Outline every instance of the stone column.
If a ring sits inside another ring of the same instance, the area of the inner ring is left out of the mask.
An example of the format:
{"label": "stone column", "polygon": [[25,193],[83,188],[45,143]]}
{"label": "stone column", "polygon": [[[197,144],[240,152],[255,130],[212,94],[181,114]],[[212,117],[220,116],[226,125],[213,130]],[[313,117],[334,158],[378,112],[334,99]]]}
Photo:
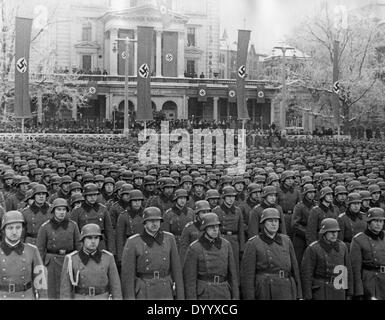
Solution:
{"label": "stone column", "polygon": [[[112,75],[117,75],[118,71],[118,61],[117,57],[118,51],[118,44],[116,41],[116,40],[118,37],[118,30],[116,29],[111,29],[110,32],[110,67],[109,74]],[[116,45],[116,52],[113,52],[114,44]]]}
{"label": "stone column", "polygon": [[156,77],[161,77],[162,75],[162,49],[161,45],[162,41],[162,32],[160,31],[156,31]]}
{"label": "stone column", "polygon": [[178,54],[177,67],[178,77],[184,78],[185,64],[185,53],[184,49],[185,41],[185,36],[184,32],[179,32],[178,35]]}
{"label": "stone column", "polygon": [[106,94],[105,97],[106,95],[106,105],[105,114],[106,112],[105,116],[106,120],[111,120],[111,101],[110,94]]}
{"label": "stone column", "polygon": [[77,121],[77,110],[78,112],[77,105],[77,98],[76,100],[75,96],[73,96],[72,101],[72,119],[75,121]]}
{"label": "stone column", "polygon": [[219,99],[218,97],[214,97],[213,100],[214,101],[213,108],[213,117],[214,121],[218,121],[218,105]]}
{"label": "stone column", "polygon": [[189,97],[185,95],[184,96],[184,101],[183,114],[183,118],[181,115],[181,119],[188,119],[188,107]]}
{"label": "stone column", "polygon": [[[134,75],[136,78],[137,74],[137,68],[138,70],[137,63],[138,63],[137,60],[138,53],[137,52],[138,45],[137,42],[134,42],[134,53],[133,51],[134,57]],[[137,30],[134,30],[134,39],[137,39]]]}

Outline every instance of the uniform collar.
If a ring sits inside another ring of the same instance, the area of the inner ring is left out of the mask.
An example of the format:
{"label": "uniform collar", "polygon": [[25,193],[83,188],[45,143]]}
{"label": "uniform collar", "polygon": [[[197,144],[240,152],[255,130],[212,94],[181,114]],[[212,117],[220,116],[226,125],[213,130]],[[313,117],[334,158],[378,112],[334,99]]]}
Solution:
{"label": "uniform collar", "polygon": [[156,243],[157,241],[158,245],[162,245],[163,241],[164,235],[162,231],[158,231],[154,238],[152,235],[151,235],[145,230],[144,230],[141,235],[142,240],[150,247],[152,247],[155,241]]}
{"label": "uniform collar", "polygon": [[183,208],[180,209],[176,204],[173,206],[173,210],[177,215],[181,215],[182,213],[186,215],[187,213],[187,208],[186,204]]}
{"label": "uniform collar", "polygon": [[379,240],[377,239],[383,240],[384,238],[384,232],[383,230],[378,234],[373,233],[372,231],[367,228],[364,233],[369,237],[374,240]]}
{"label": "uniform collar", "polygon": [[267,235],[265,230],[263,230],[259,235],[262,240],[263,241],[268,244],[270,245],[275,242],[276,243],[279,245],[283,245],[282,238],[277,232],[276,235],[275,234],[274,238],[272,238]]}
{"label": "uniform collar", "polygon": [[48,203],[44,203],[43,205],[39,207],[39,205],[38,207],[34,201],[31,206],[30,207],[30,208],[34,214],[38,214],[36,213],[41,212],[45,215],[48,212],[49,208],[49,207]]}
{"label": "uniform collar", "polygon": [[351,220],[356,221],[357,219],[357,218],[361,220],[362,220],[362,212],[355,213],[351,212],[349,208],[347,208],[345,213]]}
{"label": "uniform collar", "polygon": [[8,256],[14,251],[19,255],[21,255],[23,253],[24,249],[24,245],[21,241],[15,246],[11,246],[4,240],[3,239],[0,246],[3,251],[4,252],[6,256]]}
{"label": "uniform collar", "polygon": [[65,231],[67,228],[69,223],[69,219],[67,218],[60,222],[55,219],[55,217],[52,217],[50,220],[52,226],[54,230],[56,230],[60,227],[62,227]]}
{"label": "uniform collar", "polygon": [[325,213],[328,212],[331,208],[332,204],[329,205],[329,207],[325,206],[321,201],[319,205],[319,206]]}
{"label": "uniform collar", "polygon": [[309,208],[313,207],[314,205],[314,200],[309,200],[305,197],[307,196],[304,196],[303,201],[304,205]]}
{"label": "uniform collar", "polygon": [[96,201],[96,203],[92,205],[86,202],[83,202],[82,205],[82,207],[85,211],[90,212],[92,210],[98,211],[100,206],[99,205]]}
{"label": "uniform collar", "polygon": [[102,255],[102,253],[101,251],[97,249],[94,253],[90,254],[84,251],[84,249],[83,249],[79,251],[79,256],[81,260],[84,265],[88,265],[87,264],[91,258],[92,259],[98,264],[100,263]]}
{"label": "uniform collar", "polygon": [[227,214],[230,213],[235,214],[235,206],[233,205],[229,208],[230,207],[226,206],[224,202],[220,205],[220,206],[223,211]]}
{"label": "uniform collar", "polygon": [[338,240],[335,242],[330,242],[324,239],[324,237],[322,236],[319,241],[320,245],[326,252],[330,253],[333,248],[336,252],[339,252],[339,245]]}
{"label": "uniform collar", "polygon": [[118,202],[121,207],[125,210],[127,210],[129,208],[130,202],[128,201],[126,202],[121,199],[118,201]]}
{"label": "uniform collar", "polygon": [[209,250],[214,246],[218,248],[220,251],[222,243],[222,239],[218,236],[215,240],[210,241],[205,235],[206,234],[202,234],[199,239],[198,241],[199,241],[205,250]]}

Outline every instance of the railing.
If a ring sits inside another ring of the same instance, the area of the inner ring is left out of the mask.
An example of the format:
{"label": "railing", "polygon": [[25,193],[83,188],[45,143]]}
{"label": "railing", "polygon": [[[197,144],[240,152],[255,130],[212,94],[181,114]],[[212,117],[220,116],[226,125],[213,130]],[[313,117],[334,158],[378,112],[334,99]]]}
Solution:
{"label": "railing", "polygon": [[[101,85],[113,82],[125,82],[125,76],[117,75],[105,75],[83,74],[54,74],[32,73],[30,76],[30,82],[53,82],[62,81],[72,83],[77,82],[82,83],[86,83],[89,81],[96,81]],[[212,79],[170,77],[151,77],[151,83],[173,83],[195,85],[201,84],[208,85],[236,85],[236,79]],[[245,85],[254,87],[261,86],[279,87],[279,81],[257,80],[247,80]],[[138,77],[134,76],[129,76],[128,79],[129,83],[136,83]],[[10,81],[14,80],[11,74]]]}

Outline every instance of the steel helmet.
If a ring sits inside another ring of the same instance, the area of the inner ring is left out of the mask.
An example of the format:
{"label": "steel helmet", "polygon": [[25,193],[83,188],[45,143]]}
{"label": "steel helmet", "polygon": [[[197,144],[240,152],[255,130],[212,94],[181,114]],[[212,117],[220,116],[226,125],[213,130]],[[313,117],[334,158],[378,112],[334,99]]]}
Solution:
{"label": "steel helmet", "polygon": [[277,194],[277,190],[276,187],[272,186],[265,186],[262,191],[262,197],[264,198],[269,195],[273,194]]}
{"label": "steel helmet", "polygon": [[305,184],[303,188],[303,194],[306,194],[310,192],[316,192],[316,191],[315,187],[311,184]]}
{"label": "steel helmet", "polygon": [[17,186],[19,186],[21,184],[29,184],[30,182],[29,178],[26,176],[22,176],[18,182],[17,181]]}
{"label": "steel helmet", "polygon": [[250,183],[247,187],[247,192],[249,195],[254,192],[261,192],[262,190],[262,186],[258,184],[254,183]]}
{"label": "steel helmet", "polygon": [[63,183],[67,183],[70,184],[72,181],[71,177],[67,175],[63,176],[62,176],[60,180],[60,185],[65,184]]}
{"label": "steel helmet", "polygon": [[82,180],[82,182],[84,185],[89,183],[93,183],[94,181],[94,177],[91,173],[87,172],[83,175]]}
{"label": "steel helmet", "polygon": [[81,228],[80,241],[82,241],[85,237],[92,236],[97,236],[102,237],[101,229],[100,229],[99,225],[95,224],[88,224],[84,226],[83,226],[82,230]]}
{"label": "steel helmet", "polygon": [[244,177],[242,176],[237,176],[233,178],[232,185],[233,186],[236,184],[241,183],[245,184]]}
{"label": "steel helmet", "polygon": [[327,194],[333,194],[333,190],[329,187],[325,187],[321,189],[319,198],[320,200],[324,198]]}
{"label": "steel helmet", "polygon": [[208,201],[204,200],[200,200],[195,203],[195,213],[197,213],[197,214],[202,211],[210,211],[211,209],[210,205],[209,205]]}
{"label": "steel helmet", "polygon": [[[279,176],[275,173],[270,173],[267,178],[266,181],[266,185],[271,185],[271,183],[275,181],[279,181]],[[258,181],[258,179],[256,179],[256,182],[264,182],[265,181],[264,176],[255,176],[258,177],[263,177]]]}
{"label": "steel helmet", "polygon": [[[130,184],[125,183],[121,186],[120,191],[120,195],[126,194],[130,194],[130,192],[134,190],[134,187]],[[142,196],[143,198],[143,195]]]}
{"label": "steel helmet", "polygon": [[207,227],[212,226],[219,225],[221,224],[217,215],[218,214],[212,213],[206,213],[202,218],[202,220],[200,228],[201,231],[205,230]]}
{"label": "steel helmet", "polygon": [[382,208],[375,207],[370,209],[369,209],[367,213],[367,221],[369,222],[373,220],[385,220],[385,216],[384,211]]}
{"label": "steel helmet", "polygon": [[4,228],[7,224],[16,223],[25,223],[25,221],[24,217],[22,213],[18,211],[8,211],[3,215],[2,220],[1,230],[5,229]]}
{"label": "steel helmet", "polygon": [[44,193],[48,196],[49,194],[45,185],[41,184],[37,184],[36,186],[32,188],[33,191],[32,196],[33,198],[36,194],[40,193]]}
{"label": "steel helmet", "polygon": [[229,186],[227,186],[222,189],[222,197],[231,196],[236,196],[237,194],[234,188],[235,187]]}
{"label": "steel helmet", "polygon": [[25,195],[25,199],[24,197],[23,201],[26,202],[31,199],[33,198],[33,189],[29,189],[29,191],[28,189]]}
{"label": "steel helmet", "polygon": [[337,220],[332,218],[325,218],[327,219],[323,219],[321,223],[321,227],[319,232],[320,234],[324,234],[327,232],[331,232],[340,231],[340,228]]}
{"label": "steel helmet", "polygon": [[195,178],[193,182],[193,186],[200,185],[204,187],[206,186],[205,180],[203,179],[204,178],[199,177]]}
{"label": "steel helmet", "polygon": [[81,189],[82,191],[82,187],[81,184],[77,181],[73,182],[71,182],[69,186],[69,191],[75,190],[76,189]]}
{"label": "steel helmet", "polygon": [[362,201],[367,200],[371,200],[372,198],[370,192],[366,190],[363,190],[359,192],[360,196]]}
{"label": "steel helmet", "polygon": [[293,178],[294,180],[295,176],[295,173],[292,171],[286,170],[288,171],[284,171],[281,175],[281,182],[283,182],[287,179],[289,178]]}
{"label": "steel helmet", "polygon": [[361,197],[359,193],[349,193],[347,199],[347,203],[348,205],[352,203],[361,203],[362,201]]}
{"label": "steel helmet", "polygon": [[105,180],[104,176],[99,174],[100,175],[96,175],[94,178],[94,182],[103,182],[104,184]]}
{"label": "steel helmet", "polygon": [[163,189],[167,187],[171,187],[175,188],[176,186],[175,182],[172,178],[166,177],[168,178],[164,178],[164,182],[162,183],[161,188]]}
{"label": "steel helmet", "polygon": [[70,199],[70,204],[72,207],[75,202],[83,201],[85,200],[82,194],[77,193],[77,194],[72,195]]}
{"label": "steel helmet", "polygon": [[213,199],[218,199],[220,198],[220,194],[219,194],[218,190],[214,189],[209,189],[206,193],[206,200]]}
{"label": "steel helmet", "polygon": [[343,186],[336,186],[334,190],[334,194],[337,196],[339,194],[348,194],[348,193],[345,187]]}
{"label": "steel helmet", "polygon": [[134,189],[136,190],[131,190],[129,193],[129,201],[140,200],[144,200],[144,197],[141,191]]}
{"label": "steel helmet", "polygon": [[145,209],[143,213],[143,223],[146,224],[144,223],[148,220],[159,220],[163,221],[162,214],[160,209],[156,207],[149,207]]}
{"label": "steel helmet", "polygon": [[187,200],[188,196],[187,190],[183,189],[179,189],[177,190],[176,191],[174,195],[173,200],[174,201],[175,201],[179,198],[181,197],[185,197]]}
{"label": "steel helmet", "polygon": [[368,186],[368,190],[372,196],[373,193],[381,193],[381,191],[380,187],[376,184],[373,184]]}
{"label": "steel helmet", "polygon": [[144,177],[144,186],[149,185],[155,185],[156,183],[156,179],[155,177],[151,175],[148,175]]}
{"label": "steel helmet", "polygon": [[62,198],[58,198],[54,200],[50,209],[50,212],[53,213],[54,213],[54,209],[58,207],[65,207],[67,211],[68,212],[69,212],[69,208],[68,205],[67,200],[66,200]]}
{"label": "steel helmet", "polygon": [[[262,175],[257,175],[254,177],[254,181],[257,183],[265,183],[266,179],[266,177]],[[276,180],[274,179],[270,181],[270,183]],[[278,178],[277,180],[279,180]]]}
{"label": "steel helmet", "polygon": [[263,210],[261,215],[260,222],[261,224],[268,219],[281,219],[280,214],[278,210],[279,209],[273,208],[267,208]]}
{"label": "steel helmet", "polygon": [[191,182],[192,184],[193,180],[192,177],[189,175],[185,175],[181,178],[180,185],[181,185],[186,182]]}
{"label": "steel helmet", "polygon": [[83,195],[83,196],[99,194],[99,192],[98,187],[94,184],[93,183],[89,183],[84,186]]}

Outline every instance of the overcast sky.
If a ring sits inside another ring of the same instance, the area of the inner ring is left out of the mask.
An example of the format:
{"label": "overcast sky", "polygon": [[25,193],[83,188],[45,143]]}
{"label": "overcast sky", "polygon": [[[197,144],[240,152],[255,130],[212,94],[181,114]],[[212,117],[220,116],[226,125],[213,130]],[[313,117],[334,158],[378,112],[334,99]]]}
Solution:
{"label": "overcast sky", "polygon": [[[252,30],[251,36],[251,40],[256,46],[257,52],[271,53],[272,48],[280,41],[284,38],[285,34],[289,34],[301,20],[307,15],[314,15],[319,9],[320,4],[323,0],[220,0],[221,30],[221,37],[225,27],[231,41],[237,40],[237,30],[245,28],[244,20],[246,19],[246,29]],[[344,5],[349,9],[358,4],[362,5],[368,2],[376,2],[376,0],[328,0],[328,5],[330,9],[337,5]]]}

